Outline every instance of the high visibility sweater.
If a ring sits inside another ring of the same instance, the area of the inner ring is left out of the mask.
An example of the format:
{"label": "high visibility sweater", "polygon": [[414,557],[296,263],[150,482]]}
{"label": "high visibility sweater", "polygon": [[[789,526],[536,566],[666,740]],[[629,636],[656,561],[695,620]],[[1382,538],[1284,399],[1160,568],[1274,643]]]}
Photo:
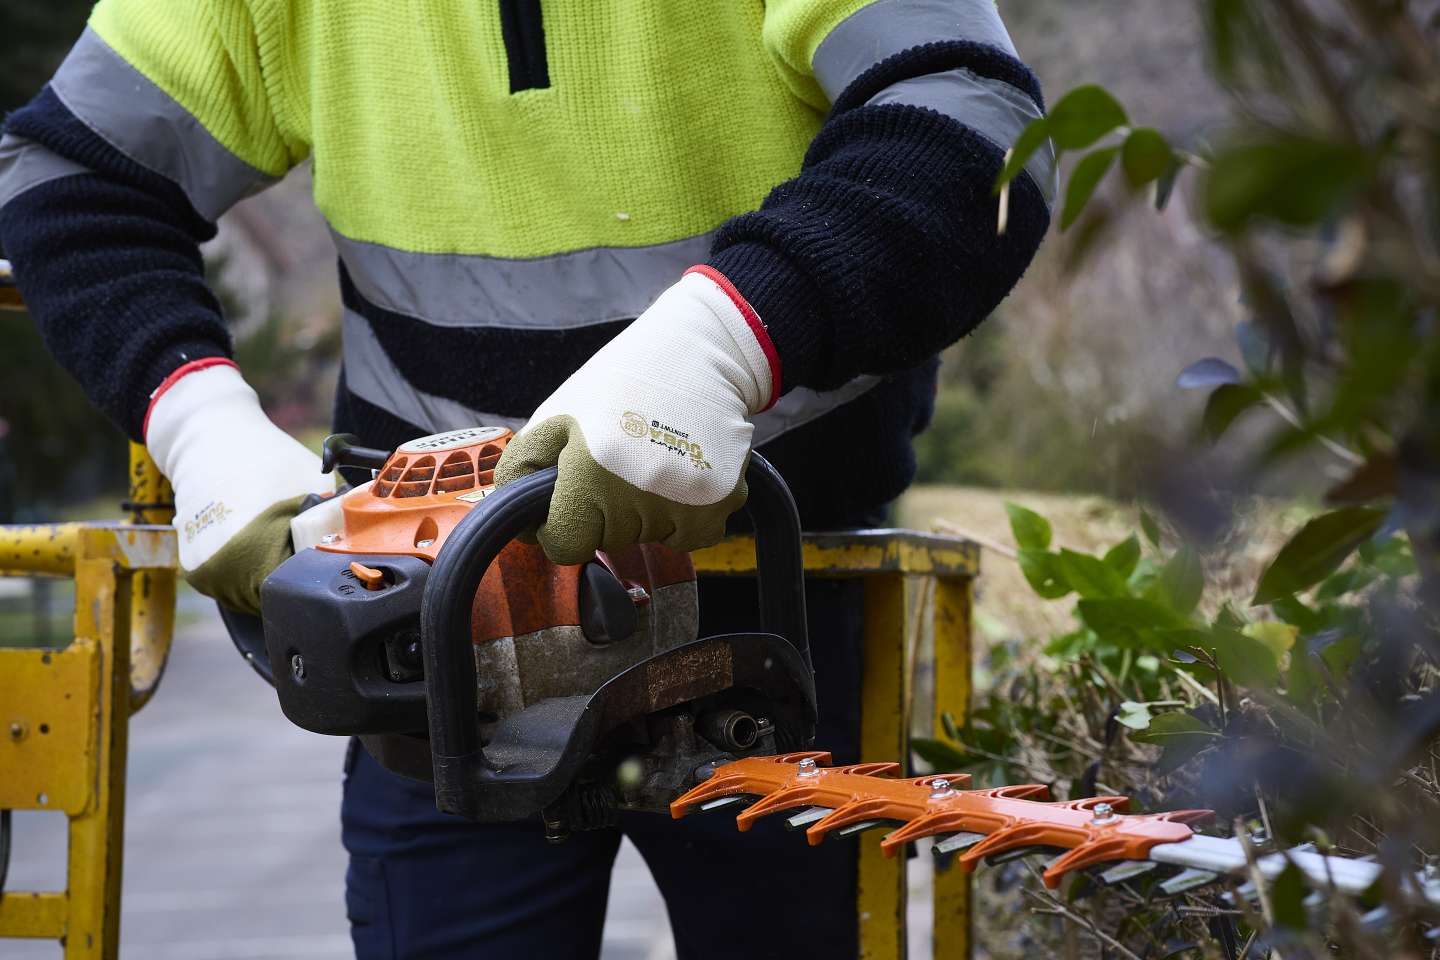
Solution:
{"label": "high visibility sweater", "polygon": [[1019,60],[991,0],[514,0],[385,4],[364,0],[100,0],[87,30],[48,87],[7,121],[0,145],[0,238],[50,348],[108,415],[139,439],[149,393],[182,362],[231,351],[215,297],[205,287],[198,247],[226,208],[311,159],[316,204],[329,223],[342,263],[344,373],[335,420],[378,447],[415,434],[483,422],[518,424],[562,381],[694,262],[707,262],[729,278],[757,311],[778,351],[786,397],[757,420],[757,441],[791,481],[808,523],[834,522],[894,498],[914,476],[911,438],[929,422],[936,353],[988,316],[1021,275],[1047,227],[1054,158],[1042,150],[1011,189],[1007,232],[999,234],[993,182],[1009,143],[1043,108],[1038,82]]}

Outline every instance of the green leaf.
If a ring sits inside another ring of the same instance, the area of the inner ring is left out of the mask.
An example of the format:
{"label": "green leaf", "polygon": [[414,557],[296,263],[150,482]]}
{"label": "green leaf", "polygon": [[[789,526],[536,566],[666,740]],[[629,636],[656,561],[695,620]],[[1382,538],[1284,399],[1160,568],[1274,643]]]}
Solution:
{"label": "green leaf", "polygon": [[1348,634],[1323,646],[1319,651],[1320,658],[1336,677],[1347,677],[1351,668],[1362,652],[1364,644],[1363,638],[1355,634]]}
{"label": "green leaf", "polygon": [[1261,688],[1274,687],[1279,682],[1278,658],[1267,645],[1242,633],[1218,630],[1213,632],[1207,643],[1214,651],[1220,668],[1231,680],[1242,686]]}
{"label": "green leaf", "polygon": [[1300,631],[1294,625],[1279,621],[1261,621],[1246,625],[1241,632],[1246,636],[1259,642],[1269,649],[1277,662],[1293,647]]}
{"label": "green leaf", "polygon": [[1213,159],[1204,183],[1204,199],[1207,216],[1216,227],[1229,233],[1241,229],[1257,218],[1294,226],[1313,225],[1334,215],[1347,199],[1361,189],[1373,171],[1373,159],[1359,147],[1329,141],[1283,135],[1274,139],[1241,144],[1224,150]]}
{"label": "green leaf", "polygon": [[941,719],[942,727],[947,737],[953,740],[960,740],[960,734],[953,715],[947,711],[941,713]]}
{"label": "green leaf", "polygon": [[1146,537],[1152,545],[1158,548],[1161,544],[1161,531],[1156,519],[1147,511],[1141,508],[1140,515],[1140,521],[1142,529]]}
{"label": "green leaf", "polygon": [[1248,622],[1235,612],[1228,599],[1222,605],[1215,618],[1214,625],[1217,628],[1241,632]]}
{"label": "green leaf", "polygon": [[1359,545],[1374,535],[1384,520],[1386,511],[1365,507],[1348,507],[1312,519],[1284,546],[1262,575],[1253,602],[1257,604],[1268,603],[1300,592],[1314,585],[1336,570]]}
{"label": "green leaf", "polygon": [[1062,549],[1057,562],[1061,573],[1068,584],[1083,598],[1121,597],[1127,594],[1126,579],[1104,561],[1089,555]]}
{"label": "green leaf", "polygon": [[1072,171],[1068,184],[1059,226],[1061,231],[1068,229],[1080,215],[1101,181],[1115,160],[1119,148],[1112,147],[1094,151],[1082,158]]}
{"label": "green leaf", "polygon": [[946,741],[927,738],[912,738],[910,742],[912,751],[919,757],[939,772],[951,772],[971,762],[967,754]]}
{"label": "green leaf", "polygon": [[1018,552],[1018,562],[1022,573],[1033,590],[1044,599],[1057,599],[1066,595],[1072,590],[1059,565],[1057,555],[1041,550],[1022,550]]}
{"label": "green leaf", "polygon": [[1292,596],[1278,597],[1270,604],[1270,608],[1279,619],[1295,626],[1303,633],[1313,633],[1323,628],[1323,617],[1300,600]]}
{"label": "green leaf", "polygon": [[1023,550],[1046,550],[1050,546],[1052,534],[1051,524],[1041,515],[1019,505],[1007,502],[1005,506],[1012,532],[1018,546]]}
{"label": "green leaf", "polygon": [[998,194],[1003,186],[1015,178],[1024,168],[1030,157],[1045,144],[1050,135],[1048,117],[1042,117],[1029,123],[1016,140],[1009,153],[1008,158],[993,188],[994,193]]}
{"label": "green leaf", "polygon": [[1364,589],[1377,579],[1379,572],[1373,568],[1357,565],[1342,570],[1328,577],[1320,583],[1315,592],[1315,599],[1319,602],[1335,600],[1348,594]]}
{"label": "green leaf", "polygon": [[1292,653],[1285,679],[1286,697],[1292,703],[1303,708],[1313,703],[1316,695],[1322,688],[1315,668],[1307,651],[1303,649],[1298,649]]}
{"label": "green leaf", "polygon": [[1186,544],[1168,560],[1162,569],[1152,589],[1156,599],[1165,603],[1179,615],[1187,615],[1194,610],[1203,594],[1205,583],[1203,567],[1197,552]]}
{"label": "green leaf", "polygon": [[1096,85],[1085,85],[1070,91],[1053,106],[1048,116],[1050,136],[1058,150],[1078,150],[1087,148],[1106,134],[1127,122],[1125,111],[1110,93]]}
{"label": "green leaf", "polygon": [[1273,883],[1270,897],[1276,926],[1296,930],[1304,930],[1307,925],[1307,913],[1303,902],[1308,893],[1308,887],[1303,872],[1293,863],[1288,863]]}
{"label": "green leaf", "polygon": [[1157,652],[1168,652],[1170,646],[1160,646],[1157,635],[1164,632],[1185,629],[1189,623],[1167,606],[1147,599],[1132,597],[1081,599],[1077,605],[1077,611],[1083,623],[1103,639],[1125,646],[1153,646]]}
{"label": "green leaf", "polygon": [[1145,730],[1150,726],[1152,719],[1148,704],[1131,701],[1125,701],[1120,704],[1117,710],[1116,717],[1117,722],[1133,730]]}
{"label": "green leaf", "polygon": [[1113,547],[1104,556],[1104,563],[1126,580],[1132,575],[1137,566],[1141,556],[1141,547],[1138,539],[1132,533],[1130,537]]}
{"label": "green leaf", "polygon": [[1219,439],[1241,414],[1263,402],[1263,394],[1256,388],[1247,384],[1223,384],[1215,389],[1208,398],[1202,419],[1202,430],[1204,435],[1213,442]]}
{"label": "green leaf", "polygon": [[1201,749],[1220,737],[1219,733],[1197,718],[1185,712],[1173,712],[1154,717],[1146,729],[1133,732],[1129,736],[1134,741],[1172,747],[1180,746],[1193,747],[1193,752]]}
{"label": "green leaf", "polygon": [[1172,149],[1163,135],[1153,128],[1140,128],[1132,131],[1124,142],[1122,150],[1122,165],[1127,179],[1133,187],[1140,187],[1160,178],[1176,164]]}

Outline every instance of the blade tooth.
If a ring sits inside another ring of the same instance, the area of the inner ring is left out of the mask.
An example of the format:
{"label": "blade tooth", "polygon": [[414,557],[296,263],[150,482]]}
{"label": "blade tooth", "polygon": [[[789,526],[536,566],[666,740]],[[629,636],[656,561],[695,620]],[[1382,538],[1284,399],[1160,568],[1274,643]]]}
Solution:
{"label": "blade tooth", "polygon": [[832,756],[830,752],[822,751],[803,751],[774,756],[773,762],[794,765],[805,759],[813,759],[818,766],[829,767],[832,761]]}
{"label": "blade tooth", "polygon": [[1171,811],[1152,815],[1156,819],[1171,822],[1176,822],[1190,825],[1205,822],[1214,819],[1215,815],[1212,810],[1204,809],[1189,809],[1185,810]]}
{"label": "blade tooth", "polygon": [[937,856],[942,856],[957,853],[975,845],[985,839],[985,834],[962,831],[937,841],[932,848],[932,852]]}
{"label": "blade tooth", "polygon": [[878,777],[891,777],[901,772],[901,766],[898,762],[888,761],[853,764],[845,767],[837,768],[837,772],[852,775]]}
{"label": "blade tooth", "polygon": [[1122,862],[1105,870],[1099,874],[1100,883],[1110,886],[1138,877],[1157,869],[1159,865],[1152,861],[1140,861],[1133,860]]}
{"label": "blade tooth", "polygon": [[942,809],[924,814],[905,824],[882,840],[882,849],[893,850],[899,847],[927,836],[958,830],[965,824],[966,817],[951,810]]}
{"label": "blade tooth", "polygon": [[1018,784],[995,788],[985,791],[983,795],[996,798],[1013,799],[1034,799],[1043,800],[1048,799],[1050,792],[1048,786],[1041,784]]}
{"label": "blade tooth", "polygon": [[821,806],[812,806],[803,811],[788,818],[785,822],[786,827],[791,830],[800,829],[820,820],[832,812],[833,808]]}
{"label": "blade tooth", "polygon": [[1196,868],[1188,868],[1160,883],[1160,889],[1166,896],[1173,896],[1205,885],[1215,881],[1220,875],[1216,873]]}
{"label": "blade tooth", "polygon": [[1101,796],[1084,798],[1067,804],[1072,809],[1088,811],[1102,803],[1109,804],[1115,812],[1124,812],[1129,808],[1130,798],[1123,796]]}
{"label": "blade tooth", "polygon": [[895,823],[893,820],[881,819],[871,819],[857,822],[838,828],[834,832],[837,837],[850,837],[869,830]]}
{"label": "blade tooth", "polygon": [[737,794],[707,801],[698,805],[698,809],[702,812],[710,812],[740,804],[754,803],[754,798],[750,795]]}
{"label": "blade tooth", "polygon": [[[1054,848],[1041,844],[1027,844],[1022,846],[1012,848],[989,856],[984,859],[988,866],[998,866],[1031,856],[1043,853]],[[1047,887],[1053,885],[1047,881]]]}
{"label": "blade tooth", "polygon": [[859,821],[877,819],[878,814],[882,813],[888,801],[877,799],[856,799],[843,804],[828,815],[810,826],[807,831],[807,839],[811,845],[819,845],[829,832]]}
{"label": "blade tooth", "polygon": [[961,858],[962,867],[972,871],[981,859],[994,864],[994,855],[1017,849],[1035,846],[1044,829],[1043,825],[1020,823],[1013,823],[990,834],[987,838],[965,852]]}
{"label": "blade tooth", "polygon": [[813,802],[815,791],[814,786],[809,784],[800,784],[781,788],[761,798],[737,817],[737,826],[743,832],[748,830],[753,823],[761,817],[794,807]]}
{"label": "blade tooth", "polygon": [[1111,838],[1099,840],[1090,840],[1079,844],[1048,864],[1042,878],[1048,887],[1055,888],[1065,873],[1090,866],[1094,864],[1124,858],[1126,851],[1126,841],[1122,838]]}
{"label": "blade tooth", "polygon": [[747,784],[746,778],[734,775],[726,776],[716,775],[692,788],[670,804],[672,818],[678,819],[690,812],[691,808],[713,799],[744,791]]}
{"label": "blade tooth", "polygon": [[912,778],[912,782],[918,785],[928,787],[936,779],[945,779],[954,790],[966,790],[973,781],[973,775],[966,773],[941,773]]}

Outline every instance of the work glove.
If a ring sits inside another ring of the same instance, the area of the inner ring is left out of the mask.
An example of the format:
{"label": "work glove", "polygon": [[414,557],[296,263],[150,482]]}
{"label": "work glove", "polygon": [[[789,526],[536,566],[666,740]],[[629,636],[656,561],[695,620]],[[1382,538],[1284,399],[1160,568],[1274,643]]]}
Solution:
{"label": "work glove", "polygon": [[144,429],[147,449],[174,489],[176,528],[182,572],[194,588],[232,609],[253,614],[260,611],[259,588],[266,575],[292,554],[290,521],[308,494],[334,494],[334,479],[321,473],[321,459],[274,425],[262,411],[256,394],[229,360],[209,359],[186,364],[169,377],[153,394]]}
{"label": "work glove", "polygon": [[658,542],[683,551],[710,545],[721,539],[727,517],[744,503],[747,493],[744,475],[754,430],[748,418],[769,406],[780,392],[779,360],[759,317],[723,274],[704,266],[692,268],[629,326],[593,356],[545,400],[507,446],[494,474],[498,486],[554,464],[560,470],[547,519],[535,533],[550,560],[564,564],[584,563],[597,549],[616,550],[638,543]]}

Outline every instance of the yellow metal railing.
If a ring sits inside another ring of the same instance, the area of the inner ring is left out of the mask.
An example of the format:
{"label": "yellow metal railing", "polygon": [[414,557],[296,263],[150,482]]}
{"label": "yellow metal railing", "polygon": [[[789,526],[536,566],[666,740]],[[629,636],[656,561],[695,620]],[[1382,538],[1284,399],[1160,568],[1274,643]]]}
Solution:
{"label": "yellow metal railing", "polygon": [[[7,890],[0,897],[0,936],[63,940],[65,959],[117,957],[122,863],[126,748],[129,718],[153,690],[169,647],[176,559],[174,532],[168,527],[96,524],[0,529],[8,549],[23,549],[27,556],[6,558],[7,572],[73,575],[75,586],[74,640],[59,649],[0,649],[0,809],[62,811],[68,818],[67,882],[63,892],[41,893]],[[168,610],[156,615],[157,593],[147,598],[139,587],[143,577],[154,586],[168,584]],[[148,627],[138,632],[131,627],[143,614]]]}

